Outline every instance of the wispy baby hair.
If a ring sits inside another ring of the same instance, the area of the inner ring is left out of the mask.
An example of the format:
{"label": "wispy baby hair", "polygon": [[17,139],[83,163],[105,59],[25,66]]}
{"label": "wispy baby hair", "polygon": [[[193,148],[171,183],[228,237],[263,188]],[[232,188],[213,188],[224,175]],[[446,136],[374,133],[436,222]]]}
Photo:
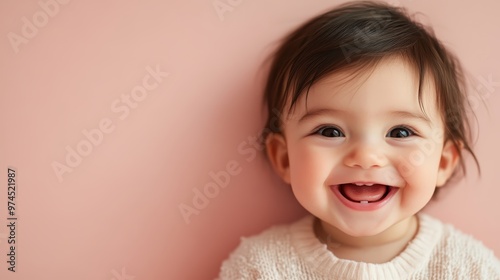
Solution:
{"label": "wispy baby hair", "polygon": [[422,111],[422,87],[425,77],[431,77],[436,89],[436,100],[445,126],[444,139],[453,143],[459,153],[462,168],[465,173],[465,167],[462,155],[462,148],[471,154],[479,169],[479,164],[470,144],[471,140],[470,126],[466,110],[469,105],[466,93],[466,87],[462,67],[456,57],[446,49],[435,36],[432,30],[411,19],[404,8],[394,7],[385,3],[369,1],[347,3],[313,18],[285,37],[280,46],[273,55],[269,74],[264,93],[268,116],[265,131],[269,133],[281,133],[283,112],[292,112],[298,99],[304,94],[308,95],[310,87],[324,77],[342,71],[362,72],[372,68],[384,58],[391,56],[399,56],[412,65],[418,75],[418,98]]}

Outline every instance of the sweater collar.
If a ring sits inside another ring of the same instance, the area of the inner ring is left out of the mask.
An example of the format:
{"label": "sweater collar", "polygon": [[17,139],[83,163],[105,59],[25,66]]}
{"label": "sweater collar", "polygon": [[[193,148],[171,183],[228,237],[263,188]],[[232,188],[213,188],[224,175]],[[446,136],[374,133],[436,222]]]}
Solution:
{"label": "sweater collar", "polygon": [[294,247],[297,252],[306,262],[308,266],[320,274],[330,277],[336,277],[340,279],[405,279],[415,271],[419,270],[427,264],[434,248],[441,237],[442,233],[442,228],[438,221],[423,213],[417,214],[419,226],[417,234],[408,244],[404,251],[390,261],[385,263],[378,264],[372,263],[360,262],[338,258],[332,252],[328,250],[326,245],[320,242],[315,235],[313,230],[314,216],[309,215],[291,225],[291,240]]}

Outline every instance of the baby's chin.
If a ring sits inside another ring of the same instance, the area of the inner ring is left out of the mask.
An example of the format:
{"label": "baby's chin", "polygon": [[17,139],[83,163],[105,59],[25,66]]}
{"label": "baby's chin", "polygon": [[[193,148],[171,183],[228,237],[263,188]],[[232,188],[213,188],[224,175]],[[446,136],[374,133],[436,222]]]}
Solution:
{"label": "baby's chin", "polygon": [[414,218],[416,220],[415,215],[401,220],[397,220],[393,221],[388,219],[378,221],[354,220],[350,219],[345,221],[337,221],[329,223],[325,221],[321,222],[323,229],[330,235],[332,239],[337,240],[337,242],[347,244],[355,247],[358,246],[376,246],[398,241],[407,236],[409,230],[413,230],[411,226]]}

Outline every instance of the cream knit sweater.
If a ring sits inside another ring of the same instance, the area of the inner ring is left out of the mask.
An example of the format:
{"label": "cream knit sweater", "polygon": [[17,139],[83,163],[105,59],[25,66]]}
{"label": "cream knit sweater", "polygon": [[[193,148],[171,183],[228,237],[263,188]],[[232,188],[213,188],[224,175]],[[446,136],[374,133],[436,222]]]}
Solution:
{"label": "cream knit sweater", "polygon": [[243,238],[239,246],[222,265],[219,277],[221,280],[232,279],[312,279],[385,279],[465,279],[469,280],[476,279],[500,280],[500,261],[494,256],[493,252],[485,247],[482,243],[459,231],[452,226],[445,224],[425,214],[419,214],[419,229],[415,237],[401,254],[394,258],[389,262],[378,264],[359,262],[338,258],[325,247],[316,237],[313,230],[314,216],[308,216],[290,225],[275,226],[255,236],[248,238]]}

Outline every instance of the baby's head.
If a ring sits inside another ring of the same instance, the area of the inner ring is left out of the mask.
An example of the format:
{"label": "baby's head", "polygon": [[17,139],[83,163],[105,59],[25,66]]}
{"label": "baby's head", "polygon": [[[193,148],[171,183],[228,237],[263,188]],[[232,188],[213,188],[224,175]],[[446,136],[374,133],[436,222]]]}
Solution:
{"label": "baby's head", "polygon": [[[357,235],[373,234],[384,227],[413,215],[425,206],[438,188],[444,186],[462,160],[462,150],[468,151],[475,158],[470,145],[469,126],[466,114],[468,103],[460,64],[429,31],[409,18],[403,10],[380,3],[358,2],[353,4],[347,4],[312,19],[287,36],[274,56],[265,90],[265,96],[268,108],[266,151],[273,166],[282,179],[291,185],[296,198],[310,212],[324,221],[331,221],[345,231]],[[387,215],[365,215],[381,211]],[[383,222],[376,217],[390,216]]]}

